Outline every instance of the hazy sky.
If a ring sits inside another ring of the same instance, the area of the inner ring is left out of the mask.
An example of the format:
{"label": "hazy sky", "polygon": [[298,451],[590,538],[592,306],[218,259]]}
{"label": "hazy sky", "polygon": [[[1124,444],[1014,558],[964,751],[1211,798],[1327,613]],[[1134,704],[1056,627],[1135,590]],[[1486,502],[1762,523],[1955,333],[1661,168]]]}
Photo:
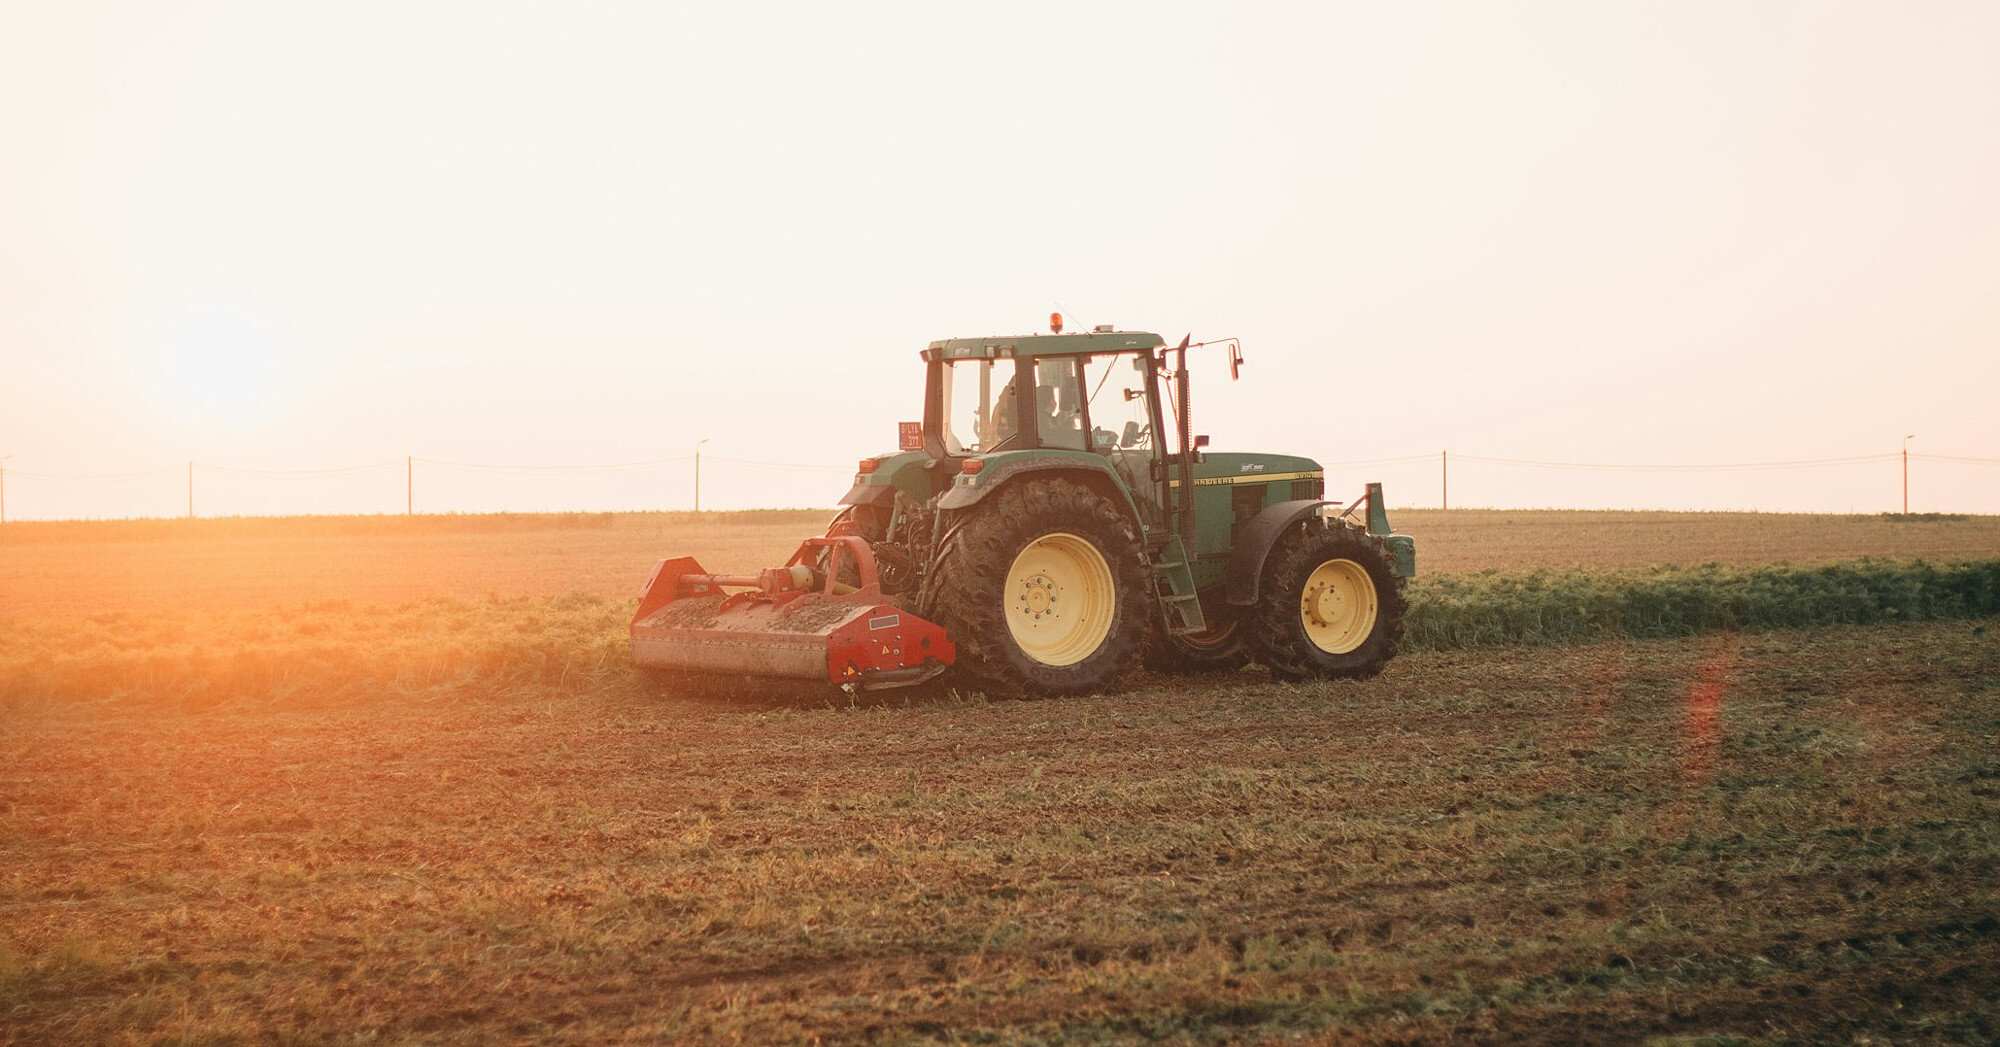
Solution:
{"label": "hazy sky", "polygon": [[[1057,308],[1075,323],[1244,338],[1250,365],[1232,386],[1218,357],[1197,374],[1196,424],[1219,448],[1303,452],[1325,460],[1336,496],[1382,478],[1393,504],[1437,504],[1438,462],[1331,465],[1452,450],[1453,505],[1894,510],[1897,462],[1761,471],[1589,471],[1478,463],[1472,457],[1643,464],[1730,463],[1893,454],[1910,432],[1914,451],[2000,458],[2000,3],[951,5],[93,4],[16,2],[0,7],[0,432],[10,518],[181,512],[184,462],[248,470],[386,465],[361,472],[298,476],[202,469],[201,512],[401,511],[404,455],[471,463],[621,463],[685,455],[704,437],[707,506],[831,505],[857,457],[894,447],[896,421],[920,416],[920,347],[934,337],[1034,330]],[[419,510],[686,507],[688,463],[619,471],[494,471],[419,464]],[[1918,461],[1912,508],[2000,512],[2000,467]]]}

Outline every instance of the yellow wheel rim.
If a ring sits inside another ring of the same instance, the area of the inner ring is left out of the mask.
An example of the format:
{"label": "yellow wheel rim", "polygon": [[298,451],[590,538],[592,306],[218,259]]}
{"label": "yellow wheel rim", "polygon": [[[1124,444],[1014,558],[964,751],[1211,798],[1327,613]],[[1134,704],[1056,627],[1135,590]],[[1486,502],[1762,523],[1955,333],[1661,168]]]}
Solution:
{"label": "yellow wheel rim", "polygon": [[1361,646],[1372,632],[1378,613],[1377,594],[1372,580],[1361,565],[1349,559],[1333,559],[1322,563],[1308,575],[1301,596],[1301,618],[1307,638],[1321,650],[1331,654],[1349,653]]}
{"label": "yellow wheel rim", "polygon": [[1115,588],[1109,564],[1101,553],[1085,539],[1069,533],[1052,533],[1034,540],[1017,555],[1008,572],[1003,595],[1008,626],[1016,645],[1031,658],[1046,665],[1065,666],[1079,663],[1100,649],[1111,629],[1116,605]]}

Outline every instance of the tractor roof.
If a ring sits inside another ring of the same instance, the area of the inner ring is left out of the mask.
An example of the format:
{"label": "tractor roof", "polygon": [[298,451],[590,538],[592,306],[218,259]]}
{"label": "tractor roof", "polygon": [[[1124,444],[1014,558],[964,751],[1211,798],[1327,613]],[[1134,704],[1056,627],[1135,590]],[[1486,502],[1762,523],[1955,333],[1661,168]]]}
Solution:
{"label": "tractor roof", "polygon": [[1164,340],[1156,333],[1121,331],[1094,331],[1081,333],[945,339],[931,342],[921,356],[926,360],[985,359],[1061,355],[1084,355],[1148,350],[1165,345]]}

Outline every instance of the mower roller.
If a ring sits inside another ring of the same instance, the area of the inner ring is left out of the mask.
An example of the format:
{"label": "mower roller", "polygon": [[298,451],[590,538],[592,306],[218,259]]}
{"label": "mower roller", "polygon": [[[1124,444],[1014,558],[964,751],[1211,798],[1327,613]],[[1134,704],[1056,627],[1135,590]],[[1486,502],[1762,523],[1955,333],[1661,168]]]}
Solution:
{"label": "mower roller", "polygon": [[[943,672],[954,660],[954,647],[942,628],[884,600],[876,560],[866,541],[855,535],[807,538],[784,566],[742,576],[710,574],[692,556],[663,560],[655,568],[630,625],[633,657],[642,666],[710,673],[814,679],[863,690],[920,683]],[[843,563],[851,563],[859,585],[840,583]]]}
{"label": "mower roller", "polygon": [[630,624],[633,657],[640,665],[685,673],[823,680],[851,691],[916,684],[943,674],[981,690],[1061,695],[1105,689],[1141,663],[1157,672],[1228,672],[1256,663],[1285,680],[1370,678],[1393,657],[1402,629],[1404,584],[1415,572],[1415,543],[1390,529],[1380,483],[1345,505],[1323,500],[1325,475],[1317,461],[1296,455],[1210,451],[1191,423],[1190,349],[1225,348],[1232,380],[1243,362],[1237,339],[1168,345],[1158,334],[1101,328],[1067,335],[1053,315],[1050,334],[945,339],[925,348],[924,418],[898,423],[899,450],[863,459],[828,534],[805,540],[785,565],[748,575],[712,575],[690,556],[660,561]]}

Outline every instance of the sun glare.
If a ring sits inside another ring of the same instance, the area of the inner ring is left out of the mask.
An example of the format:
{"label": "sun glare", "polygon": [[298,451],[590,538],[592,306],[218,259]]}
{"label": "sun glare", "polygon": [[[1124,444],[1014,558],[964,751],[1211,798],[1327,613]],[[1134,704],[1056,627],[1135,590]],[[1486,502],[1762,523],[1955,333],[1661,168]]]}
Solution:
{"label": "sun glare", "polygon": [[161,348],[162,381],[158,393],[168,410],[178,401],[206,424],[234,429],[252,428],[277,416],[284,405],[279,394],[279,346],[264,325],[249,312],[228,306],[208,305],[189,308],[178,318]]}

